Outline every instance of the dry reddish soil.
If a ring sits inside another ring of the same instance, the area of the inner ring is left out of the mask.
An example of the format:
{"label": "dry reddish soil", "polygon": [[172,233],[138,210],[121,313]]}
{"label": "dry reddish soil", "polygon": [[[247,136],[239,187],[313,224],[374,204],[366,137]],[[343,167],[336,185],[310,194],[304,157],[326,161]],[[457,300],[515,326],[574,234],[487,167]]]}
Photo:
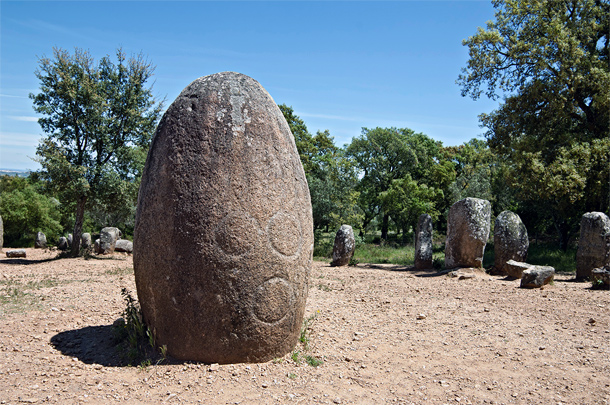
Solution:
{"label": "dry reddish soil", "polygon": [[[309,349],[299,344],[298,365],[289,355],[263,364],[212,365],[172,362],[144,367],[125,366],[119,358],[112,335],[112,326],[125,308],[121,287],[135,291],[131,257],[118,255],[103,259],[54,259],[56,252],[27,249],[27,259],[0,258],[0,402],[8,404],[27,403],[214,403],[221,404],[326,403],[330,404],[417,403],[479,404],[483,403],[606,404],[610,402],[610,292],[589,289],[589,284],[572,282],[569,276],[557,276],[553,285],[533,290],[519,289],[519,283],[478,271],[463,270],[469,277],[451,277],[446,274],[420,272],[405,267],[360,265],[356,267],[331,268],[327,263],[316,262],[312,274],[306,316],[312,319],[308,333]],[[304,356],[313,356],[324,361],[317,368],[307,364]]]}

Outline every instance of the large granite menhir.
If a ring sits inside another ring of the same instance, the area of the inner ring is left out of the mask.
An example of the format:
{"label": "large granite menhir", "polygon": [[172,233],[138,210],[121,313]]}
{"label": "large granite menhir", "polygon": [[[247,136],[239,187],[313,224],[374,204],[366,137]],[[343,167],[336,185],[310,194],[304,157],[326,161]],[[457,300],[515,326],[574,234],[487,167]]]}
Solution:
{"label": "large granite menhir", "polygon": [[445,252],[445,268],[449,269],[459,267],[471,267],[478,268],[482,267],[482,262],[485,248],[490,230],[491,206],[490,202],[486,200],[474,198],[466,198],[452,205],[449,211],[448,218],[448,225]]}
{"label": "large granite menhir", "polygon": [[297,342],[303,318],[313,251],[313,220],[308,185],[290,129],[276,103],[257,81],[238,73],[224,72],[197,79],[185,88],[165,113],[157,129],[148,155],[139,193],[134,240],[134,266],[137,290],[145,321],[154,332],[157,344],[167,346],[168,354],[179,359],[212,363],[263,362],[289,353]]}

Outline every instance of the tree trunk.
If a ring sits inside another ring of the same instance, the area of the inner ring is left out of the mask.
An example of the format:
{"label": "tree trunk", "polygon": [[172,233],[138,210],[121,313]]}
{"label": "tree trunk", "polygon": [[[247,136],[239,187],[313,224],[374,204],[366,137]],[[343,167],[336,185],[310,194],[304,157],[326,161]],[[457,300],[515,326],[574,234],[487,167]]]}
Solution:
{"label": "tree trunk", "polygon": [[71,257],[77,257],[80,253],[80,248],[82,236],[82,229],[84,220],[85,206],[87,200],[87,196],[81,196],[78,201],[76,213],[75,218],[75,222],[73,234],[73,238],[71,252]]}
{"label": "tree trunk", "polygon": [[389,225],[389,214],[384,214],[383,217],[381,233],[381,239],[383,240],[387,240]]}

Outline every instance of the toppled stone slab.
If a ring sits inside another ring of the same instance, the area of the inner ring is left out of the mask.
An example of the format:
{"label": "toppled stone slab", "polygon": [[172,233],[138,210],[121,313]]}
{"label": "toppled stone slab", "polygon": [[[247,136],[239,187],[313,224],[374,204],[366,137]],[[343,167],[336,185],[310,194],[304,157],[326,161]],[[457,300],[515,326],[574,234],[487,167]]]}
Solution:
{"label": "toppled stone slab", "polygon": [[540,288],[550,283],[554,279],[555,269],[550,266],[538,266],[534,265],[529,268],[523,271],[520,286],[522,288]]}
{"label": "toppled stone slab", "polygon": [[594,288],[606,289],[610,289],[610,266],[606,266],[601,268],[593,269],[591,273],[591,278],[592,284]]}
{"label": "toppled stone slab", "polygon": [[505,263],[504,269],[507,276],[517,279],[521,279],[524,271],[532,267],[534,265],[526,263],[513,260],[510,260]]}
{"label": "toppled stone slab", "polygon": [[10,250],[6,251],[6,257],[11,258],[18,258],[20,257],[25,258],[26,256],[26,251],[23,249],[18,249],[16,250]]}
{"label": "toppled stone slab", "polygon": [[133,253],[133,244],[131,241],[124,239],[120,239],[116,241],[114,250],[117,252],[120,252]]}

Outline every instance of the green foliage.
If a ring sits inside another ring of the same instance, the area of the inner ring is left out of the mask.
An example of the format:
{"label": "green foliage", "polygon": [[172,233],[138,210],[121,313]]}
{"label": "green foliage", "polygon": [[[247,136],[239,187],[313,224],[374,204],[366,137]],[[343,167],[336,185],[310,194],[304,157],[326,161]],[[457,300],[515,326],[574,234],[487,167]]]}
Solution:
{"label": "green foliage", "polygon": [[15,247],[33,246],[37,231],[44,232],[49,242],[56,240],[62,232],[62,227],[60,223],[60,215],[57,201],[44,195],[39,192],[39,185],[26,178],[9,176],[1,176],[0,181],[0,214],[3,220],[4,232],[4,246]]}
{"label": "green foliage", "polygon": [[[415,133],[412,129],[381,128],[369,129],[363,128],[361,136],[353,139],[345,152],[353,161],[359,172],[360,180],[357,187],[359,193],[358,204],[364,214],[361,229],[364,230],[380,214],[382,218],[381,238],[386,239],[388,235],[390,217],[404,231],[408,231],[407,225],[412,225],[414,212],[428,208],[433,209],[443,198],[442,190],[437,189],[435,184],[447,184],[452,177],[452,165],[442,159],[441,144],[420,133]],[[404,202],[401,198],[409,191],[414,191],[414,195]]]}
{"label": "green foliage", "polygon": [[309,187],[312,205],[313,221],[315,230],[336,228],[345,223],[351,224],[360,221],[361,214],[355,202],[359,196],[355,188],[358,181],[355,168],[350,160],[345,156],[345,152],[334,144],[334,140],[328,131],[318,131],[314,137],[309,133],[305,124],[294,112],[292,108],[283,104],[279,106],[293,134],[299,155],[305,171]]}
{"label": "green foliage", "polygon": [[157,359],[156,364],[162,362],[167,357],[167,346],[157,347],[154,336],[154,332],[147,327],[143,320],[141,311],[137,301],[126,288],[122,288],[121,295],[123,296],[126,306],[121,318],[114,323],[113,330],[119,351],[129,365],[138,364],[145,367],[151,364],[153,359]]}
{"label": "green foliage", "polygon": [[145,84],[152,75],[154,67],[140,55],[127,59],[121,49],[116,51],[117,65],[107,55],[96,65],[88,52],[76,48],[73,54],[61,49],[54,49],[53,58],[41,57],[36,75],[40,82],[40,93],[30,95],[36,112],[42,115],[38,122],[46,135],[37,148],[38,162],[43,166],[39,176],[47,182],[49,192],[56,196],[63,206],[74,212],[74,235],[73,254],[79,254],[80,240],[86,210],[94,207],[93,216],[99,220],[113,221],[102,225],[117,225],[132,222],[138,187],[146,153],[163,106],[153,97],[151,88],[146,88]]}
{"label": "green foliage", "polygon": [[522,1],[494,0],[496,11],[495,20],[462,43],[469,47],[470,58],[458,80],[464,94],[476,99],[483,93],[492,98],[504,97],[504,101],[495,112],[480,115],[481,123],[489,129],[486,135],[490,146],[507,165],[505,178],[522,203],[544,211],[547,220],[552,222],[560,239],[561,248],[567,249],[569,237],[577,231],[580,218],[586,211],[606,211],[610,210],[608,138],[610,123],[610,69],[609,60],[610,4],[607,0],[559,1]]}

